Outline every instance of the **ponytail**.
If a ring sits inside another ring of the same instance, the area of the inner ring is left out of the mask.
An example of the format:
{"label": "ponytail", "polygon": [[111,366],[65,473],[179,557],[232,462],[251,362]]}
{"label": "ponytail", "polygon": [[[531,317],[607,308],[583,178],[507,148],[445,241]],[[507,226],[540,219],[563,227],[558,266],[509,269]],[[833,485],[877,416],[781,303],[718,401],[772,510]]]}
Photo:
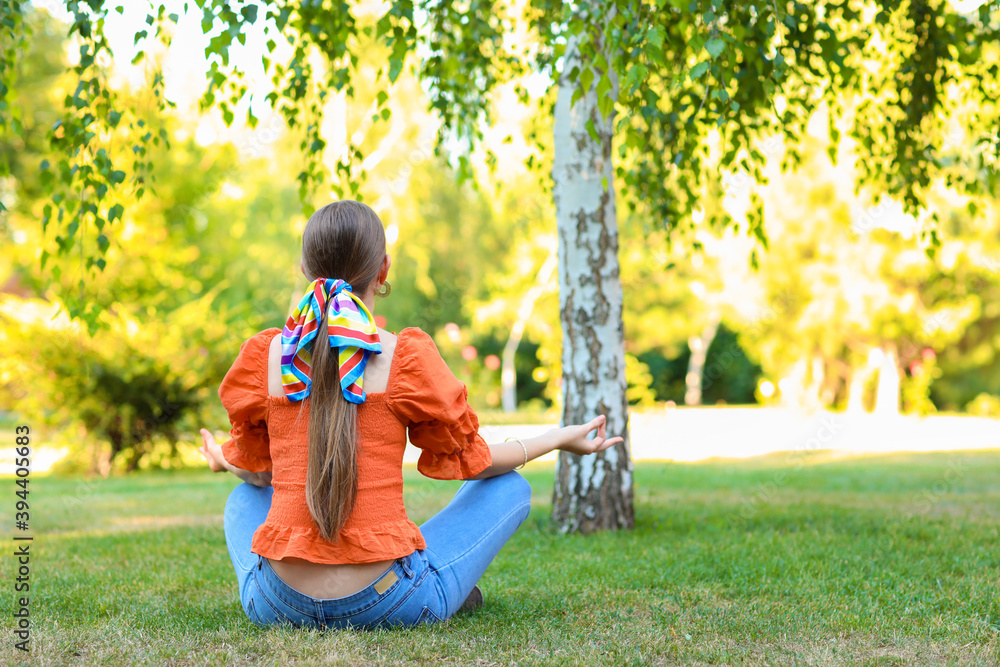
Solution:
{"label": "ponytail", "polygon": [[[311,216],[303,233],[302,269],[313,285],[287,323],[282,337],[283,353],[282,373],[286,396],[291,400],[310,398],[308,434],[308,463],[305,496],[310,513],[324,539],[335,543],[354,507],[358,489],[358,404],[365,400],[361,379],[369,354],[381,352],[373,318],[358,297],[366,291],[377,277],[386,257],[386,241],[383,226],[376,213],[366,205],[353,201],[339,201],[324,206]],[[331,309],[319,303],[337,295],[349,295],[356,303],[334,317],[334,341],[330,339],[328,321]],[[341,379],[341,353],[350,347],[364,356],[354,364],[348,359],[347,377]],[[356,332],[357,336],[342,331],[344,326]],[[338,281],[348,284],[346,293]],[[313,339],[313,322],[318,322]]]}
{"label": "ponytail", "polygon": [[322,537],[334,542],[354,507],[357,492],[358,471],[357,466],[357,405],[346,400],[341,390],[338,349],[330,347],[326,312],[323,313],[312,352],[312,389],[310,393],[308,463],[306,494],[308,507]]}

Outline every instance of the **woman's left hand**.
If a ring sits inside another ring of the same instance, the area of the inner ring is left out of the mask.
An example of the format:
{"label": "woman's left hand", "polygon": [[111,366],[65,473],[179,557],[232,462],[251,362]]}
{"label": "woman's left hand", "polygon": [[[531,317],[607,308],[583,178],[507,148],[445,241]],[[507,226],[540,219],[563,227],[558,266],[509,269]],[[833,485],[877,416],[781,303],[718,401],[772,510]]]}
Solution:
{"label": "woman's left hand", "polygon": [[[555,431],[560,441],[558,449],[582,456],[600,452],[625,441],[619,436],[608,438],[606,432],[606,415],[600,415],[586,424],[566,426]],[[596,430],[597,432],[593,439],[587,439],[588,435]]]}
{"label": "woman's left hand", "polygon": [[198,449],[205,457],[212,472],[222,472],[227,470],[226,461],[221,448],[216,442],[213,435],[208,430],[204,428],[200,430],[204,444]]}

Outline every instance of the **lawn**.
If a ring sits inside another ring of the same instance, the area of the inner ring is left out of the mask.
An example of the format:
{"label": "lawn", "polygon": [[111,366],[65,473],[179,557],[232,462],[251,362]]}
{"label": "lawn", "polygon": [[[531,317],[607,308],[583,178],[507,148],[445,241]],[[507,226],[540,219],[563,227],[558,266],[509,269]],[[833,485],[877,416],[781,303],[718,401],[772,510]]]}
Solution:
{"label": "lawn", "polygon": [[[525,472],[535,491],[533,512],[480,582],[488,600],[479,612],[437,625],[392,632],[325,632],[255,628],[242,615],[222,532],[221,511],[235,478],[198,471],[151,473],[100,481],[39,477],[31,481],[33,638],[30,664],[398,664],[409,662],[499,664],[988,665],[1000,664],[998,576],[1000,566],[1000,451],[909,454],[845,459],[821,451],[695,464],[639,463],[635,473],[637,527],[634,531],[585,537],[558,535],[549,524],[552,464],[530,464]],[[407,469],[407,505],[418,524],[445,504],[459,484],[430,481]],[[0,664],[24,660],[12,649],[12,579],[0,608],[4,636]],[[13,573],[12,549],[4,549],[4,572]],[[14,480],[4,479],[9,504],[13,505]]]}

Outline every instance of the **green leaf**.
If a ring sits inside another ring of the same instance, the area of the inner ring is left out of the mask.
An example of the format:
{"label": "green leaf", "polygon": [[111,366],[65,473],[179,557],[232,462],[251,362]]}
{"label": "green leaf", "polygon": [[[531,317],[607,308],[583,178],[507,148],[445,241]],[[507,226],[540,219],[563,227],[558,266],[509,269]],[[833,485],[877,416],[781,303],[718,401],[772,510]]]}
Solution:
{"label": "green leaf", "polygon": [[606,75],[602,75],[597,85],[596,92],[599,104],[605,99],[610,99],[610,93],[612,88],[610,78]]}
{"label": "green leaf", "polygon": [[80,67],[85,68],[90,67],[94,62],[94,55],[89,50],[89,45],[85,44],[79,47],[80,59]]}
{"label": "green leaf", "polygon": [[588,119],[585,124],[585,128],[593,141],[600,143],[600,138],[595,124],[593,114]]}
{"label": "green leaf", "polygon": [[658,50],[662,49],[665,35],[662,26],[655,26],[647,32],[647,42]]}
{"label": "green leaf", "polygon": [[123,205],[119,203],[114,205],[109,211],[108,216],[108,222],[113,223],[116,219],[121,220],[123,215],[124,209]]}
{"label": "green leaf", "polygon": [[707,61],[700,62],[690,69],[689,76],[691,80],[696,80],[702,77],[709,68],[709,62]]}
{"label": "green leaf", "polygon": [[243,17],[245,21],[251,24],[255,23],[257,19],[258,13],[258,7],[255,5],[247,5],[240,10]]}
{"label": "green leaf", "polygon": [[390,82],[394,83],[401,73],[404,63],[402,59],[390,58],[390,65],[388,75]]}
{"label": "green leaf", "polygon": [[725,41],[720,37],[713,37],[706,42],[705,49],[711,55],[712,59],[718,58],[722,54],[725,49]]}

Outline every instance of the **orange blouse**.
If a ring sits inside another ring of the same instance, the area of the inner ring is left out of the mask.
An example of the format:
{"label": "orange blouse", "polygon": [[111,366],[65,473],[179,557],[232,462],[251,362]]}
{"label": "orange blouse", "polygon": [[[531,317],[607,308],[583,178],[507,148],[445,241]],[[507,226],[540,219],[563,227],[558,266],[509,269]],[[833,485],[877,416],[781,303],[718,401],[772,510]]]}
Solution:
{"label": "orange blouse", "polygon": [[276,327],[258,333],[242,344],[238,357],[220,387],[219,395],[232,423],[231,440],[221,446],[226,459],[235,466],[253,472],[271,471],[274,492],[268,517],[253,535],[252,551],[270,559],[294,557],[318,563],[360,563],[400,558],[426,546],[419,528],[407,518],[403,501],[402,459],[407,438],[422,451],[417,466],[422,475],[436,479],[453,480],[470,478],[492,465],[489,447],[478,434],[478,418],[467,402],[467,388],[450,371],[429,335],[417,328],[406,328],[398,334],[386,391],[367,394],[366,402],[358,406],[358,487],[355,506],[334,544],[321,538],[307,506],[305,493],[308,456],[309,399],[292,403],[284,396],[269,396],[267,388],[268,353],[271,340],[282,331]]}

